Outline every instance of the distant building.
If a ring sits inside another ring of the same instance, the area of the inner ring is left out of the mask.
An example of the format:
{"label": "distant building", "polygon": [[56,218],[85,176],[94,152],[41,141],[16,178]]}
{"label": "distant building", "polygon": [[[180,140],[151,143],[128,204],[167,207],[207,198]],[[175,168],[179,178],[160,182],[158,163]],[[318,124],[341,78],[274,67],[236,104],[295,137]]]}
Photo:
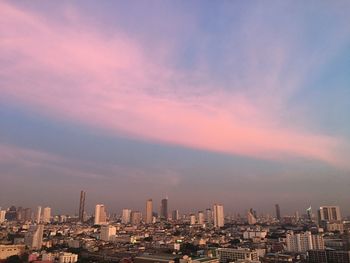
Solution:
{"label": "distant building", "polygon": [[123,209],[122,212],[122,218],[121,220],[123,224],[128,224],[130,223],[131,215],[131,209]]}
{"label": "distant building", "polygon": [[318,249],[325,249],[324,240],[322,236],[323,235],[314,235],[309,231],[305,231],[307,232],[297,233],[292,233],[294,232],[287,233],[286,237],[286,241],[287,251],[292,252],[306,252],[309,250]]}
{"label": "distant building", "polygon": [[106,226],[102,226],[100,232],[100,239],[104,241],[112,241],[116,234],[116,227],[109,225],[104,225]]}
{"label": "distant building", "polygon": [[5,220],[6,210],[0,210],[0,224],[4,222]]}
{"label": "distant building", "polygon": [[219,204],[214,204],[213,208],[214,226],[219,228],[224,226],[224,210],[223,205]]}
{"label": "distant building", "polygon": [[142,213],[139,211],[132,211],[131,214],[131,222],[133,225],[137,225],[141,223],[142,219]]}
{"label": "distant building", "polygon": [[213,213],[211,209],[209,208],[207,208],[206,211],[206,223],[211,224],[213,223]]}
{"label": "distant building", "polygon": [[153,221],[153,203],[152,199],[148,199],[150,200],[147,200],[146,205],[145,222],[147,224],[151,224]]}
{"label": "distant building", "polygon": [[41,249],[43,240],[44,225],[36,225],[30,227],[27,233],[25,233],[25,245],[29,247],[31,249]]}
{"label": "distant building", "polygon": [[49,207],[45,207],[43,210],[42,218],[42,222],[45,223],[50,223],[51,221],[51,208]]}
{"label": "distant building", "polygon": [[37,210],[35,221],[36,223],[40,223],[41,221],[41,206],[39,206],[38,205]]}
{"label": "distant building", "polygon": [[99,225],[106,224],[107,222],[107,218],[105,206],[102,204],[97,204],[95,208],[95,214],[94,223],[95,225]]}
{"label": "distant building", "polygon": [[160,215],[161,220],[168,220],[168,198],[166,198],[161,200]]}
{"label": "distant building", "polygon": [[74,263],[78,261],[78,255],[76,254],[63,252],[59,254],[59,263]]}
{"label": "distant building", "polygon": [[195,225],[196,223],[196,216],[193,214],[191,214],[190,217],[190,225]]}
{"label": "distant building", "polygon": [[172,220],[176,220],[175,221],[180,219],[179,212],[179,210],[174,210],[172,213]]}
{"label": "distant building", "polygon": [[280,208],[279,204],[276,204],[275,206],[276,212],[276,216],[277,220],[279,220],[280,222],[281,218]]}
{"label": "distant building", "polygon": [[254,250],[239,248],[238,249],[232,248],[218,248],[217,252],[219,257],[220,263],[225,263],[234,262],[240,260],[257,260],[259,259],[258,252]]}
{"label": "distant building", "polygon": [[0,260],[3,260],[11,256],[15,256],[16,255],[20,256],[21,255],[25,252],[25,245],[0,245]]}
{"label": "distant building", "polygon": [[325,250],[312,250],[308,251],[308,262],[311,263],[350,263],[350,251],[332,250],[329,249]]}
{"label": "distant building", "polygon": [[247,213],[247,220],[249,225],[253,225],[257,223],[257,220],[254,214],[252,209],[250,209]]}
{"label": "distant building", "polygon": [[199,211],[198,214],[198,224],[203,225],[205,223],[205,219],[203,211]]}
{"label": "distant building", "polygon": [[86,193],[85,191],[81,191],[80,193],[79,208],[79,220],[80,222],[84,222],[85,204]]}

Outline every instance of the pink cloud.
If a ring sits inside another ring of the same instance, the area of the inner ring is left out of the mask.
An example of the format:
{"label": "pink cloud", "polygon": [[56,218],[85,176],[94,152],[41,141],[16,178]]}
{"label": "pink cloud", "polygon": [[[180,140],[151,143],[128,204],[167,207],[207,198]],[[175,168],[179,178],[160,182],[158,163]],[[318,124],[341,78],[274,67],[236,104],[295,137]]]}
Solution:
{"label": "pink cloud", "polygon": [[[206,80],[205,71],[184,72],[173,68],[166,63],[167,55],[163,53],[166,47],[162,46],[158,57],[147,53],[142,45],[121,32],[110,36],[78,24],[79,19],[74,12],[69,12],[69,19],[74,19],[74,26],[67,27],[33,14],[19,9],[2,1],[0,5],[0,56],[9,63],[1,66],[0,73],[3,80],[0,88],[2,97],[25,105],[50,116],[76,121],[129,137],[144,140],[227,153],[264,158],[280,158],[292,156],[316,159],[337,165],[341,162],[336,153],[340,140],[326,135],[314,134],[298,127],[286,128],[276,112],[291,90],[286,87],[287,92],[275,92],[278,85],[278,75],[269,75],[254,68],[249,77],[252,81],[237,81],[238,85],[246,86],[251,85],[259,87],[259,81],[263,78],[263,87],[249,91],[228,92]],[[286,56],[282,48],[276,54],[274,66],[277,72]],[[300,81],[297,77],[289,79],[288,88],[295,85]],[[201,95],[194,95],[193,90],[199,91]],[[189,83],[211,83],[194,85]]]}

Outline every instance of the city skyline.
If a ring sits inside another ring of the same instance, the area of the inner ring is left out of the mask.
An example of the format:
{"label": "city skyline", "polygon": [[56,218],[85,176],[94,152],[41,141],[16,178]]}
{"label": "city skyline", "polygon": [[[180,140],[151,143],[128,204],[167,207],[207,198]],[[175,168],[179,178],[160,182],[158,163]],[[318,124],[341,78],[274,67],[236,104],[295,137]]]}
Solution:
{"label": "city skyline", "polygon": [[348,1],[306,2],[285,1],[267,5],[256,1],[248,2],[174,1],[160,2],[139,1],[135,4],[125,1],[97,3],[93,1],[22,2],[16,1],[0,1],[0,207],[19,205],[33,209],[50,207],[54,213],[79,213],[79,191],[86,190],[81,196],[80,218],[86,210],[91,214],[100,202],[115,211],[128,207],[144,212],[146,199],[152,198],[154,211],[165,196],[170,196],[165,215],[169,217],[174,209],[196,213],[217,203],[225,206],[225,212],[245,211],[250,208],[275,214],[277,202],[282,214],[302,213],[310,206],[339,205],[346,216],[350,214],[349,200],[350,170],[348,159],[350,152],[350,79],[349,68],[350,22]]}

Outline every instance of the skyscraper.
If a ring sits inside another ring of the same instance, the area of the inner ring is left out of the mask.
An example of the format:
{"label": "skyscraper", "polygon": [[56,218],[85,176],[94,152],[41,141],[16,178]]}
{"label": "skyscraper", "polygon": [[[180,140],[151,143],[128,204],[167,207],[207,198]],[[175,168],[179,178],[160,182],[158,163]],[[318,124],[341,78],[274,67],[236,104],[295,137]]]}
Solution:
{"label": "skyscraper", "polygon": [[190,225],[195,225],[196,223],[196,216],[193,214],[191,214],[190,217]]}
{"label": "skyscraper", "polygon": [[43,210],[42,222],[43,221],[45,223],[50,223],[51,219],[51,208],[49,207],[45,207]]}
{"label": "skyscraper", "polygon": [[5,220],[6,210],[0,210],[0,223],[3,223]]}
{"label": "skyscraper", "polygon": [[275,206],[276,212],[276,216],[277,220],[281,221],[279,220],[281,220],[280,208],[279,204],[276,204]]}
{"label": "skyscraper", "polygon": [[97,204],[95,208],[95,215],[94,224],[97,225],[106,224],[107,220],[107,217],[105,207],[103,204]]}
{"label": "skyscraper", "polygon": [[41,206],[38,206],[37,208],[36,221],[35,219],[36,223],[40,223],[41,221]]}
{"label": "skyscraper", "polygon": [[122,212],[122,222],[123,224],[127,224],[130,223],[131,214],[131,210],[129,209],[123,209]]}
{"label": "skyscraper", "polygon": [[84,191],[81,191],[80,196],[79,211],[79,221],[82,222],[84,221],[85,204],[85,200],[86,194]]}
{"label": "skyscraper", "polygon": [[42,245],[43,235],[44,226],[39,224],[40,225],[31,226],[27,233],[25,233],[25,245],[32,249],[41,249]]}
{"label": "skyscraper", "polygon": [[249,225],[253,225],[257,223],[257,220],[254,214],[254,210],[251,208],[247,213],[247,220]]}
{"label": "skyscraper", "polygon": [[212,224],[213,218],[213,213],[211,209],[209,208],[207,208],[206,211],[206,221],[208,224]]}
{"label": "skyscraper", "polygon": [[176,220],[175,221],[179,220],[180,216],[179,215],[179,210],[173,210],[172,215],[172,220]]}
{"label": "skyscraper", "polygon": [[319,222],[325,221],[326,222],[336,222],[341,221],[341,215],[339,206],[321,206],[319,210],[318,209],[318,214]]}
{"label": "skyscraper", "polygon": [[163,220],[168,220],[168,198],[164,198],[166,199],[162,199],[161,201],[160,218]]}
{"label": "skyscraper", "polygon": [[203,211],[199,211],[198,214],[198,224],[203,225],[205,220]]}
{"label": "skyscraper", "polygon": [[153,220],[153,203],[152,199],[149,199],[148,201],[147,199],[146,206],[145,223],[147,224],[151,224]]}
{"label": "skyscraper", "polygon": [[218,204],[214,204],[213,210],[214,218],[214,227],[223,227],[224,225],[224,212],[223,205]]}
{"label": "skyscraper", "polygon": [[139,211],[132,211],[131,214],[131,222],[133,225],[137,225],[141,223],[142,217],[142,213]]}

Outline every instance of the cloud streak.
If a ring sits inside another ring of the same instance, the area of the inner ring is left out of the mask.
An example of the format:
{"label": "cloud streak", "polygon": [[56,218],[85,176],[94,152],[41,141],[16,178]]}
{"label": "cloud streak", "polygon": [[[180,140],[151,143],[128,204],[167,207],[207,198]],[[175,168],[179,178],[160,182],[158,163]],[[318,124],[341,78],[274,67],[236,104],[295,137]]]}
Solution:
{"label": "cloud streak", "polygon": [[[278,46],[273,53],[266,54],[273,65],[271,71],[264,71],[260,65],[243,71],[246,75],[243,79],[236,76],[230,85],[235,86],[234,92],[212,81],[205,61],[192,70],[186,71],[175,68],[169,58],[177,54],[175,50],[167,50],[167,46],[160,46],[158,53],[149,54],[142,44],[123,32],[118,31],[111,35],[78,22],[82,19],[76,12],[70,12],[67,18],[75,21],[68,26],[19,8],[3,1],[0,5],[0,49],[1,63],[0,98],[25,105],[43,114],[88,125],[114,133],[137,139],[200,149],[261,158],[281,159],[291,156],[314,159],[336,165],[342,165],[342,159],[337,154],[338,146],[342,143],[341,139],[308,131],[305,127],[291,127],[279,115],[281,104],[285,103],[292,90],[297,90],[302,82],[296,71],[288,78],[284,76],[285,87],[280,87],[281,83],[282,70],[289,56],[288,47]],[[248,66],[255,65],[267,58],[260,53],[248,58]],[[247,52],[257,47],[251,47]]]}

